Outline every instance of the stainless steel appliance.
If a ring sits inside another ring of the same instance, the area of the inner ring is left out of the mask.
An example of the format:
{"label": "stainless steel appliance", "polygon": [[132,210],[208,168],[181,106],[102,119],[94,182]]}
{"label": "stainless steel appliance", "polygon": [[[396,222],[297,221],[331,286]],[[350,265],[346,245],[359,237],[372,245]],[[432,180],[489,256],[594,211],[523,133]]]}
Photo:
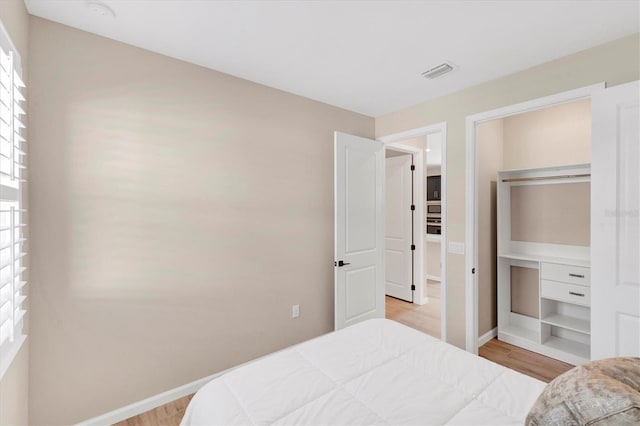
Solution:
{"label": "stainless steel appliance", "polygon": [[441,233],[441,219],[429,218],[427,218],[426,227],[426,233],[429,234],[433,234],[440,235]]}
{"label": "stainless steel appliance", "polygon": [[441,219],[441,202],[427,202],[426,228],[426,233],[431,234],[440,235],[442,226]]}
{"label": "stainless steel appliance", "polygon": [[440,202],[436,203],[428,203],[427,206],[427,215],[440,215],[441,213],[441,206]]}
{"label": "stainless steel appliance", "polygon": [[427,176],[427,201],[441,201],[441,176]]}

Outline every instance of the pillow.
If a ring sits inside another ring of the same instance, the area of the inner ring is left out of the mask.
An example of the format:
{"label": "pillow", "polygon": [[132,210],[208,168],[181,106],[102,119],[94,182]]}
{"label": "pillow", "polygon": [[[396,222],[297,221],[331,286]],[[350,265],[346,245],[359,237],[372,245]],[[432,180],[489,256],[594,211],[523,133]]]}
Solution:
{"label": "pillow", "polygon": [[640,425],[640,358],[611,358],[591,362],[574,368],[559,376],[547,385],[527,416],[525,424],[531,426],[554,425]]}

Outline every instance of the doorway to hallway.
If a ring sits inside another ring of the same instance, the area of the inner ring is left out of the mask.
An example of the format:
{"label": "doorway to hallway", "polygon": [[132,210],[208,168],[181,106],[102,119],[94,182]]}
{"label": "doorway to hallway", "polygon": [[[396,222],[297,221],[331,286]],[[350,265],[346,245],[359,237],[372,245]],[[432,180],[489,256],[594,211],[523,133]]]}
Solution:
{"label": "doorway to hallway", "polygon": [[429,303],[422,305],[407,302],[388,296],[386,298],[386,318],[399,322],[437,338],[441,338],[441,301],[440,297],[441,287],[441,283],[437,281],[427,280],[427,292],[429,299]]}

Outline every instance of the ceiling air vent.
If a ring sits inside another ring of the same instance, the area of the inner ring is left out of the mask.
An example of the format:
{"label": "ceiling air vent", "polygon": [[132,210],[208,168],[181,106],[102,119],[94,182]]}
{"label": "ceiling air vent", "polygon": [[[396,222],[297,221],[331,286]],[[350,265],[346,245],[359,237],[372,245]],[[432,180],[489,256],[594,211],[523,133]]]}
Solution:
{"label": "ceiling air vent", "polygon": [[443,75],[453,70],[453,66],[445,62],[430,69],[422,73],[422,76],[429,79],[434,79]]}

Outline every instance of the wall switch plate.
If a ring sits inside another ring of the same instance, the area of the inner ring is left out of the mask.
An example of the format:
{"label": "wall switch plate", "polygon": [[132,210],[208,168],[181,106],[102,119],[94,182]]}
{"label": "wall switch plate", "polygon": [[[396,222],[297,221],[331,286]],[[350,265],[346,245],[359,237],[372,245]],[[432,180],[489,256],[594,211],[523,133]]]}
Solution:
{"label": "wall switch plate", "polygon": [[296,318],[299,317],[300,313],[300,309],[298,304],[292,306],[292,318]]}
{"label": "wall switch plate", "polygon": [[448,252],[452,254],[457,254],[464,255],[465,251],[465,244],[460,242],[449,242],[448,245]]}

